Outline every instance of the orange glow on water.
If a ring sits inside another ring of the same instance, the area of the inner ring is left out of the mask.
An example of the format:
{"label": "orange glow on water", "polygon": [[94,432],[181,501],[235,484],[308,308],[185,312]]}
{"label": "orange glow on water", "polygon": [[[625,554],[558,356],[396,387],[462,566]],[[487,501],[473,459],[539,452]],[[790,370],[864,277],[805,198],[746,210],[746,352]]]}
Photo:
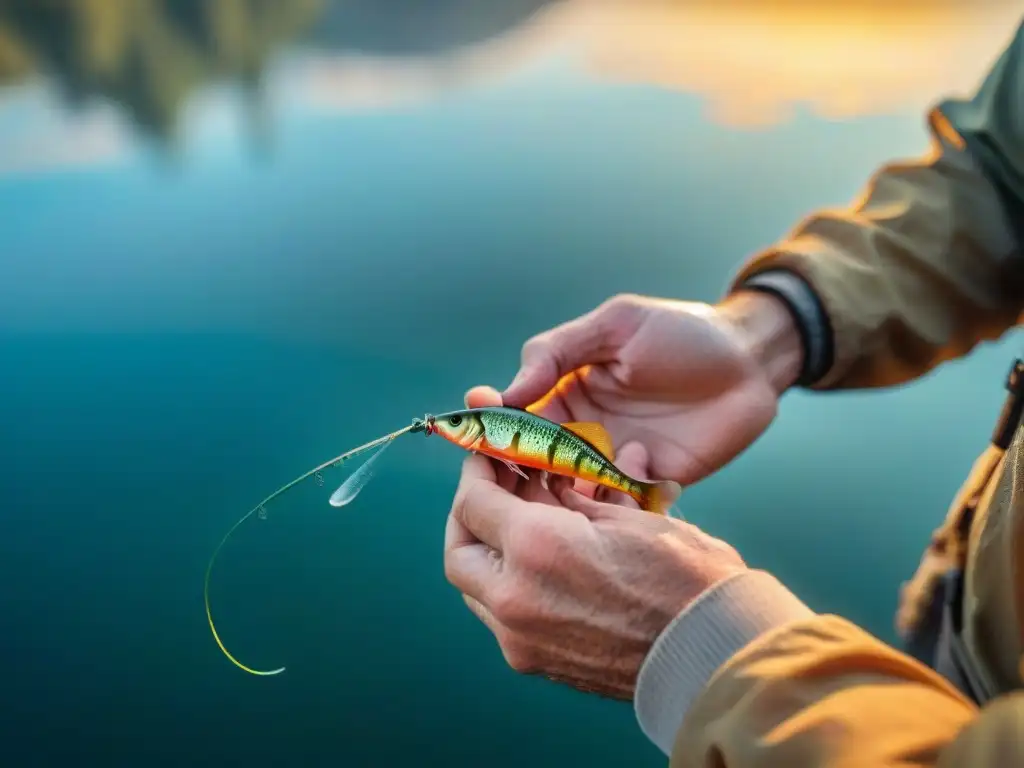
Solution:
{"label": "orange glow on water", "polygon": [[321,106],[346,109],[372,108],[423,100],[448,88],[479,82],[524,67],[546,55],[568,55],[582,68],[605,80],[656,85],[706,98],[712,119],[735,127],[761,127],[784,121],[798,104],[821,116],[836,119],[899,111],[922,111],[942,96],[970,93],[1009,40],[1024,11],[1008,3],[892,2],[840,0],[827,4],[804,2],[712,2],[708,0],[567,0],[536,16],[531,22],[499,38],[435,61],[353,59],[321,61],[309,94]]}
{"label": "orange glow on water", "polygon": [[967,4],[902,2],[767,3],[641,2],[630,5],[579,2],[595,15],[587,48],[589,65],[599,74],[613,79],[653,83],[706,96],[716,120],[735,125],[757,126],[774,123],[786,117],[794,105],[803,104],[821,116],[838,119],[898,110],[922,109],[945,94],[970,93],[1008,41],[1022,11],[1005,4],[971,7]]}

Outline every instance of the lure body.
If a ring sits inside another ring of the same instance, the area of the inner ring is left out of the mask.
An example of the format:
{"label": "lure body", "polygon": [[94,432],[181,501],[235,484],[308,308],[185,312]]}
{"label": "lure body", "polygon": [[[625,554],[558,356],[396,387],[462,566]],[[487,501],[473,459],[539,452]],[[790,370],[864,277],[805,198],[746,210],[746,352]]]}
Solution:
{"label": "lure body", "polygon": [[636,500],[643,509],[663,514],[679,494],[679,486],[671,482],[652,483],[631,478],[614,465],[614,450],[608,434],[600,424],[589,422],[575,422],[559,424],[527,411],[508,407],[486,407],[452,412],[426,418],[426,434],[438,434],[466,450],[487,455],[508,464],[515,472],[517,465],[592,482],[627,494]]}

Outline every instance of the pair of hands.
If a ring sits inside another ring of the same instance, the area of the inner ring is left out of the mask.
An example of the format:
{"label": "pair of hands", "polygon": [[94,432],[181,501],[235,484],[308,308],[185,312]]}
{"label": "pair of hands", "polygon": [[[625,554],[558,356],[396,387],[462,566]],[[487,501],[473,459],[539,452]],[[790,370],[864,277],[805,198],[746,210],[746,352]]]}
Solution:
{"label": "pair of hands", "polygon": [[[510,666],[519,672],[541,674],[583,690],[623,699],[632,698],[640,666],[661,630],[705,589],[747,567],[733,548],[682,521],[641,511],[630,498],[569,479],[532,473],[528,482],[485,457],[467,457],[445,532],[445,573],[451,584],[461,591],[469,607],[493,632]],[[751,322],[785,327],[789,317],[774,298],[743,293],[734,302],[719,306],[627,296],[616,297],[584,316],[535,337],[524,345],[520,373],[503,394],[485,386],[472,389],[465,398],[469,407],[505,404],[529,408],[553,421],[599,421],[609,430],[617,449],[617,465],[633,477],[675,480],[686,486],[717,470],[752,443],[775,417],[778,397],[799,369],[798,339],[792,326],[790,343],[773,348],[753,342]]]}

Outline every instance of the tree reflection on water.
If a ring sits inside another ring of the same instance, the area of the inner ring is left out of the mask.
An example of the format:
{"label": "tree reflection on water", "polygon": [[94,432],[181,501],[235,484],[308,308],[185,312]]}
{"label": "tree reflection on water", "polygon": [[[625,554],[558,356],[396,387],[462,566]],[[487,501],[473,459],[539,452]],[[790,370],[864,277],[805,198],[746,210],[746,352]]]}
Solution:
{"label": "tree reflection on water", "polygon": [[235,0],[66,0],[49,3],[18,0],[0,5],[0,87],[23,84],[41,75],[51,80],[69,106],[81,106],[99,97],[119,104],[139,132],[168,144],[174,140],[183,108],[190,96],[207,84],[228,83],[240,86],[249,107],[250,127],[262,133],[262,85],[273,56],[288,45],[323,51],[388,55],[431,55],[493,37],[520,23],[552,0],[505,0],[486,4],[469,0]]}

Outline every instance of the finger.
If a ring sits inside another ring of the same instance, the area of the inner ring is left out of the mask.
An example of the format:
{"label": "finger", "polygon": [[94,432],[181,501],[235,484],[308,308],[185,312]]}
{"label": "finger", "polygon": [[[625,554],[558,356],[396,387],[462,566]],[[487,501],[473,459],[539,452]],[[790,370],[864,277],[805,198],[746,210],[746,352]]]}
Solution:
{"label": "finger", "polygon": [[598,488],[594,496],[594,500],[601,503],[605,503],[617,506],[639,509],[640,506],[636,499],[627,493],[614,489],[602,486]]}
{"label": "finger", "polygon": [[593,311],[531,338],[524,345],[521,356],[521,365],[518,374],[502,395],[506,404],[523,407],[539,399],[555,387],[562,377],[583,366],[612,361],[624,334],[616,332],[622,324],[623,302],[606,302]]}
{"label": "finger", "polygon": [[[635,441],[624,444],[618,453],[615,464],[624,473],[635,478],[648,478],[649,454],[643,444]],[[604,486],[600,486],[593,498],[599,501],[628,507],[639,508],[638,502],[629,494]]]}
{"label": "finger", "polygon": [[473,534],[457,520],[454,514],[449,514],[446,526],[444,546],[444,566],[447,580],[460,591],[480,598],[493,587],[494,580],[499,570],[500,558],[495,558],[493,549],[485,544],[479,542]]}
{"label": "finger", "polygon": [[466,604],[469,608],[477,617],[493,634],[497,635],[500,627],[500,625],[491,612],[480,602],[472,596],[464,594],[463,598]]}
{"label": "finger", "polygon": [[546,485],[545,472],[538,470],[534,470],[529,473],[529,480],[524,482],[520,488],[518,495],[523,499],[531,502],[543,499],[545,495]]}
{"label": "finger", "polygon": [[501,394],[497,390],[492,387],[486,386],[477,386],[470,389],[465,396],[465,404],[467,408],[475,408],[501,406],[503,403]]}
{"label": "finger", "polygon": [[581,479],[575,479],[573,486],[576,493],[589,498],[595,498],[596,495],[601,487],[598,483]]}
{"label": "finger", "polygon": [[555,485],[553,487],[549,485],[550,492],[555,498],[556,503],[564,505],[561,498],[561,494],[563,490],[571,492],[574,497],[580,497],[586,499],[598,499],[604,487],[594,482],[570,477],[562,477],[555,481]]}
{"label": "finger", "polygon": [[639,511],[639,506],[634,502],[628,506],[600,501],[577,492],[569,485],[558,485],[553,492],[564,507],[582,514],[592,520],[615,518],[625,515],[629,515]]}
{"label": "finger", "polygon": [[511,494],[519,495],[523,487],[527,482],[522,476],[512,470],[502,462],[492,458],[488,457],[496,476],[496,484],[505,491]]}
{"label": "finger", "polygon": [[578,512],[592,519],[600,515],[597,508],[600,504],[591,497],[577,491],[572,483],[558,482],[551,487],[551,491],[562,505],[569,510]]}
{"label": "finger", "polygon": [[[527,484],[528,480],[496,460],[492,460],[497,476],[497,483],[500,488],[510,494],[521,496],[523,489]],[[530,476],[530,471],[524,468],[520,468],[525,472]]]}
{"label": "finger", "polygon": [[574,478],[553,474],[548,476],[547,481],[547,491],[557,499],[560,495],[562,490],[566,488],[572,490],[575,483]]}
{"label": "finger", "polygon": [[493,590],[499,573],[495,566],[496,560],[492,554],[493,550],[486,545],[479,543],[472,543],[451,547],[445,549],[444,560],[445,577],[451,585],[463,593],[482,599]]}
{"label": "finger", "polygon": [[615,457],[615,465],[623,472],[635,478],[648,478],[649,462],[649,452],[642,442],[631,441],[622,445]]}
{"label": "finger", "polygon": [[462,524],[451,511],[447,517],[446,524],[444,542],[444,548],[446,552],[460,547],[477,544],[482,544],[471,531]]}
{"label": "finger", "polygon": [[559,505],[556,491],[559,485],[566,485],[571,488],[575,488],[576,492],[593,497],[595,488],[599,487],[594,483],[571,477],[533,469],[530,473],[530,481],[523,484],[517,493],[522,499],[532,502],[539,501],[549,504]]}
{"label": "finger", "polygon": [[487,457],[472,454],[463,463],[463,470],[452,508],[452,516],[478,540],[500,551],[507,522],[523,501],[497,484],[497,478],[494,465]]}

